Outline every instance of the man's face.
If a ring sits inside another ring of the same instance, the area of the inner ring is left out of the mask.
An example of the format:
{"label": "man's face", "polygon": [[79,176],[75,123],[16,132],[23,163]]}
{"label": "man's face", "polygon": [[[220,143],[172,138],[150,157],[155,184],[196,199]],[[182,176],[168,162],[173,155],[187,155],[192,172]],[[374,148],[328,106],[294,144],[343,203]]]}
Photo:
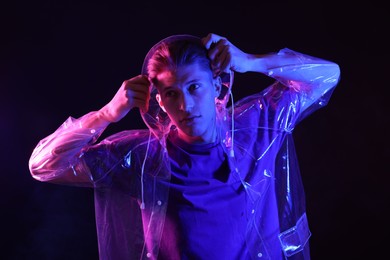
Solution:
{"label": "man's face", "polygon": [[160,105],[169,116],[173,124],[177,126],[180,138],[189,143],[208,143],[214,141],[216,136],[216,117],[215,98],[218,96],[221,85],[219,79],[213,79],[211,71],[203,69],[196,63],[180,67],[175,71],[165,71],[157,76],[159,93],[157,97]]}

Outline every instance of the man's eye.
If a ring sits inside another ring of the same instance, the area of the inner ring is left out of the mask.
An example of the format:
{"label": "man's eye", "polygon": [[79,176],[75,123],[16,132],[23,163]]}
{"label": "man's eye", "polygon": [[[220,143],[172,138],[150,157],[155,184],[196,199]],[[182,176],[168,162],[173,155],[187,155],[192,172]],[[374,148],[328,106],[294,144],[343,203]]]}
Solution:
{"label": "man's eye", "polygon": [[189,91],[193,91],[199,88],[199,85],[197,84],[193,84],[189,86]]}
{"label": "man's eye", "polygon": [[165,94],[166,97],[175,97],[176,96],[176,92],[174,91],[166,91]]}

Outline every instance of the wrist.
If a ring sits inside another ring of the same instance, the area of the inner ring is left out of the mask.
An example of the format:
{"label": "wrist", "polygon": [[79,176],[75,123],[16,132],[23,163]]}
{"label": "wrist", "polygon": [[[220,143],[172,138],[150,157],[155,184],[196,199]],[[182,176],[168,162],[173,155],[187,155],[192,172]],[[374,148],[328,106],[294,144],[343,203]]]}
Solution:
{"label": "wrist", "polygon": [[106,126],[111,123],[114,122],[113,118],[111,115],[110,110],[107,106],[107,105],[105,106],[96,112],[96,114],[95,121],[96,121],[98,125]]}
{"label": "wrist", "polygon": [[248,54],[247,71],[250,72],[260,72],[262,73],[267,70],[266,69],[265,58],[264,60],[265,55],[257,54]]}

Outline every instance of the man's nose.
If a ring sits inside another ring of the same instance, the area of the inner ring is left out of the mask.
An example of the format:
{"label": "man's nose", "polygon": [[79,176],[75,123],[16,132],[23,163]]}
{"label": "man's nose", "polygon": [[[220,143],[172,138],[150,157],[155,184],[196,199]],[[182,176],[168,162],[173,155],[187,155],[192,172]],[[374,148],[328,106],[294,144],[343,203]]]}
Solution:
{"label": "man's nose", "polygon": [[183,94],[182,97],[180,109],[187,112],[191,111],[194,105],[194,100],[192,96],[188,94]]}

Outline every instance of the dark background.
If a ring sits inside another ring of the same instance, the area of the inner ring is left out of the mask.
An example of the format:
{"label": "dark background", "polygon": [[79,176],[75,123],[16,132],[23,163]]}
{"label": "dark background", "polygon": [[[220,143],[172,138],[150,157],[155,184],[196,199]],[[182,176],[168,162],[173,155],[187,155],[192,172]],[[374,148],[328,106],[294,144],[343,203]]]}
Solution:
{"label": "dark background", "polygon": [[[211,32],[225,36],[244,51],[251,53],[264,53],[278,50],[284,47],[337,62],[341,68],[341,80],[328,105],[305,120],[295,129],[296,146],[307,197],[307,212],[312,233],[311,246],[313,259],[379,259],[388,252],[386,247],[389,241],[389,137],[389,114],[387,82],[390,67],[388,51],[389,13],[383,4],[370,1],[348,5],[340,1],[238,1],[234,2],[190,1],[171,2],[163,1],[61,1],[39,0],[4,2],[0,6],[0,152],[1,209],[0,218],[0,259],[98,259],[92,190],[38,182],[31,177],[28,167],[28,160],[38,141],[51,133],[69,116],[78,117],[90,111],[98,109],[109,101],[123,81],[140,73],[143,59],[150,47],[162,38],[175,34],[187,33],[202,37]],[[236,100],[270,83],[269,78],[258,74],[236,74],[234,93]],[[106,134],[123,129],[145,127],[136,112],[132,112],[122,121],[109,127]],[[244,89],[238,89],[239,85],[249,85]]]}

